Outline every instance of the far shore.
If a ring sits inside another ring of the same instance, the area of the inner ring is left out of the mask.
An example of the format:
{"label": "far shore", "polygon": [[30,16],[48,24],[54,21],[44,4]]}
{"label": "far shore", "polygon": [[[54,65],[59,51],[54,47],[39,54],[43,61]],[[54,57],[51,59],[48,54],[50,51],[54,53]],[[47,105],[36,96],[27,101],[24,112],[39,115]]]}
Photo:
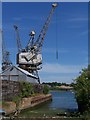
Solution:
{"label": "far shore", "polygon": [[68,90],[73,91],[74,90],[73,87],[62,85],[63,86],[59,86],[51,87],[50,90],[63,90],[67,91]]}

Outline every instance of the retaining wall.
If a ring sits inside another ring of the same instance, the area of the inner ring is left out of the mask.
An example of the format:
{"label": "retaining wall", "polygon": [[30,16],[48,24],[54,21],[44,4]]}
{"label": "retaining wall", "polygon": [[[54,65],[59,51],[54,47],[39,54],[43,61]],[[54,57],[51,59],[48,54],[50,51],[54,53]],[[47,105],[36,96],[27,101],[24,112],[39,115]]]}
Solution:
{"label": "retaining wall", "polygon": [[[2,91],[1,90],[2,95],[1,93],[2,97],[2,100],[9,101],[11,101],[14,97],[19,96],[21,91],[20,92],[21,88],[21,85],[19,81],[15,81],[11,80],[13,81],[9,80],[0,80]],[[32,84],[34,92],[37,93],[43,93],[43,88],[42,90],[43,86],[40,84]]]}

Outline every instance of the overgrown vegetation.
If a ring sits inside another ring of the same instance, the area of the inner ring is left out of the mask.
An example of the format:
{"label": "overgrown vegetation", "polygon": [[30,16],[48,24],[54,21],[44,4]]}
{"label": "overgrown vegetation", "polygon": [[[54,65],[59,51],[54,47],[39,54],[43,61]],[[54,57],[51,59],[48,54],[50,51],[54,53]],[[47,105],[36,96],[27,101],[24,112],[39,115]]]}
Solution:
{"label": "overgrown vegetation", "polygon": [[34,90],[32,84],[28,83],[29,82],[22,81],[21,83],[20,81],[21,91],[21,96],[22,98],[26,97],[31,96],[34,94]]}
{"label": "overgrown vegetation", "polygon": [[13,98],[13,102],[17,103],[16,104],[16,114],[17,112],[17,115],[20,110],[20,104],[22,100],[22,98],[31,96],[35,93],[34,92],[32,85],[30,83],[23,81],[21,81],[20,84],[20,95]]}
{"label": "overgrown vegetation", "polygon": [[78,103],[78,107],[80,112],[86,115],[85,113],[87,113],[88,116],[90,113],[90,66],[89,64],[88,68],[82,69],[82,71],[81,71],[79,76],[75,79],[76,84],[74,86],[75,91],[76,95],[77,103]]}
{"label": "overgrown vegetation", "polygon": [[[20,95],[13,98],[13,100],[16,104],[16,108],[18,109],[20,102],[22,99],[23,98],[32,96],[36,96],[34,95],[38,93],[35,93],[33,86],[33,85],[25,81],[21,81],[20,84]],[[44,85],[43,88],[43,92],[44,94],[48,94],[49,92],[49,87],[46,85]]]}
{"label": "overgrown vegetation", "polygon": [[49,88],[48,85],[44,85],[43,89],[43,93],[46,94],[50,93],[49,92]]}
{"label": "overgrown vegetation", "polygon": [[20,105],[20,101],[21,103],[22,97],[21,96],[17,96],[13,98],[13,102],[15,102],[16,106],[16,112],[19,111]]}
{"label": "overgrown vegetation", "polygon": [[8,108],[9,106],[9,104],[7,102],[3,101],[2,102],[2,106],[4,106]]}

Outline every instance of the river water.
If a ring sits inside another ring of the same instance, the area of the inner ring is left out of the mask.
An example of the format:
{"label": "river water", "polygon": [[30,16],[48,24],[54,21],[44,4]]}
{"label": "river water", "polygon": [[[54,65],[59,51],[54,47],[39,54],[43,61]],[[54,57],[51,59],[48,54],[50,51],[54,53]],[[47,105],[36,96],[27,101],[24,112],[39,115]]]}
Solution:
{"label": "river water", "polygon": [[72,109],[73,110],[78,109],[77,102],[76,101],[74,92],[70,91],[53,91],[49,93],[53,94],[52,95],[53,100],[52,101],[49,105],[48,107],[52,109]]}
{"label": "river water", "polygon": [[28,117],[26,116],[30,117],[37,116],[35,117],[40,116],[41,116],[41,117],[45,115],[50,116],[56,115],[58,112],[61,112],[69,110],[73,111],[77,111],[78,109],[77,103],[76,101],[74,92],[70,91],[53,91],[49,92],[52,94],[52,101],[47,102],[43,104],[37,106],[31,109],[31,108],[21,112],[20,116]]}

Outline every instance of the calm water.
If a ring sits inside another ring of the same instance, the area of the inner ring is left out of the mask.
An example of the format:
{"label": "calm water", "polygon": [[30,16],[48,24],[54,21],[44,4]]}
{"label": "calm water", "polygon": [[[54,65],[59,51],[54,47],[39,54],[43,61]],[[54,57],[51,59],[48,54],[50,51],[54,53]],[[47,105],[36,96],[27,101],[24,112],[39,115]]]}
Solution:
{"label": "calm water", "polygon": [[53,98],[52,102],[50,103],[49,103],[48,107],[52,109],[60,109],[58,108],[63,109],[78,109],[77,102],[76,104],[75,94],[73,92],[69,91],[51,91],[53,92],[49,92],[52,94]]}
{"label": "calm water", "polygon": [[20,113],[20,116],[28,117],[26,116],[31,117],[35,116],[33,117],[37,116],[35,117],[40,116],[42,117],[45,113],[47,116],[52,116],[58,114],[56,113],[69,110],[73,110],[73,111],[78,109],[77,104],[75,98],[75,94],[70,91],[51,91],[50,93],[52,94],[52,98],[53,100],[42,104],[35,107],[31,109],[31,108],[24,111]]}

